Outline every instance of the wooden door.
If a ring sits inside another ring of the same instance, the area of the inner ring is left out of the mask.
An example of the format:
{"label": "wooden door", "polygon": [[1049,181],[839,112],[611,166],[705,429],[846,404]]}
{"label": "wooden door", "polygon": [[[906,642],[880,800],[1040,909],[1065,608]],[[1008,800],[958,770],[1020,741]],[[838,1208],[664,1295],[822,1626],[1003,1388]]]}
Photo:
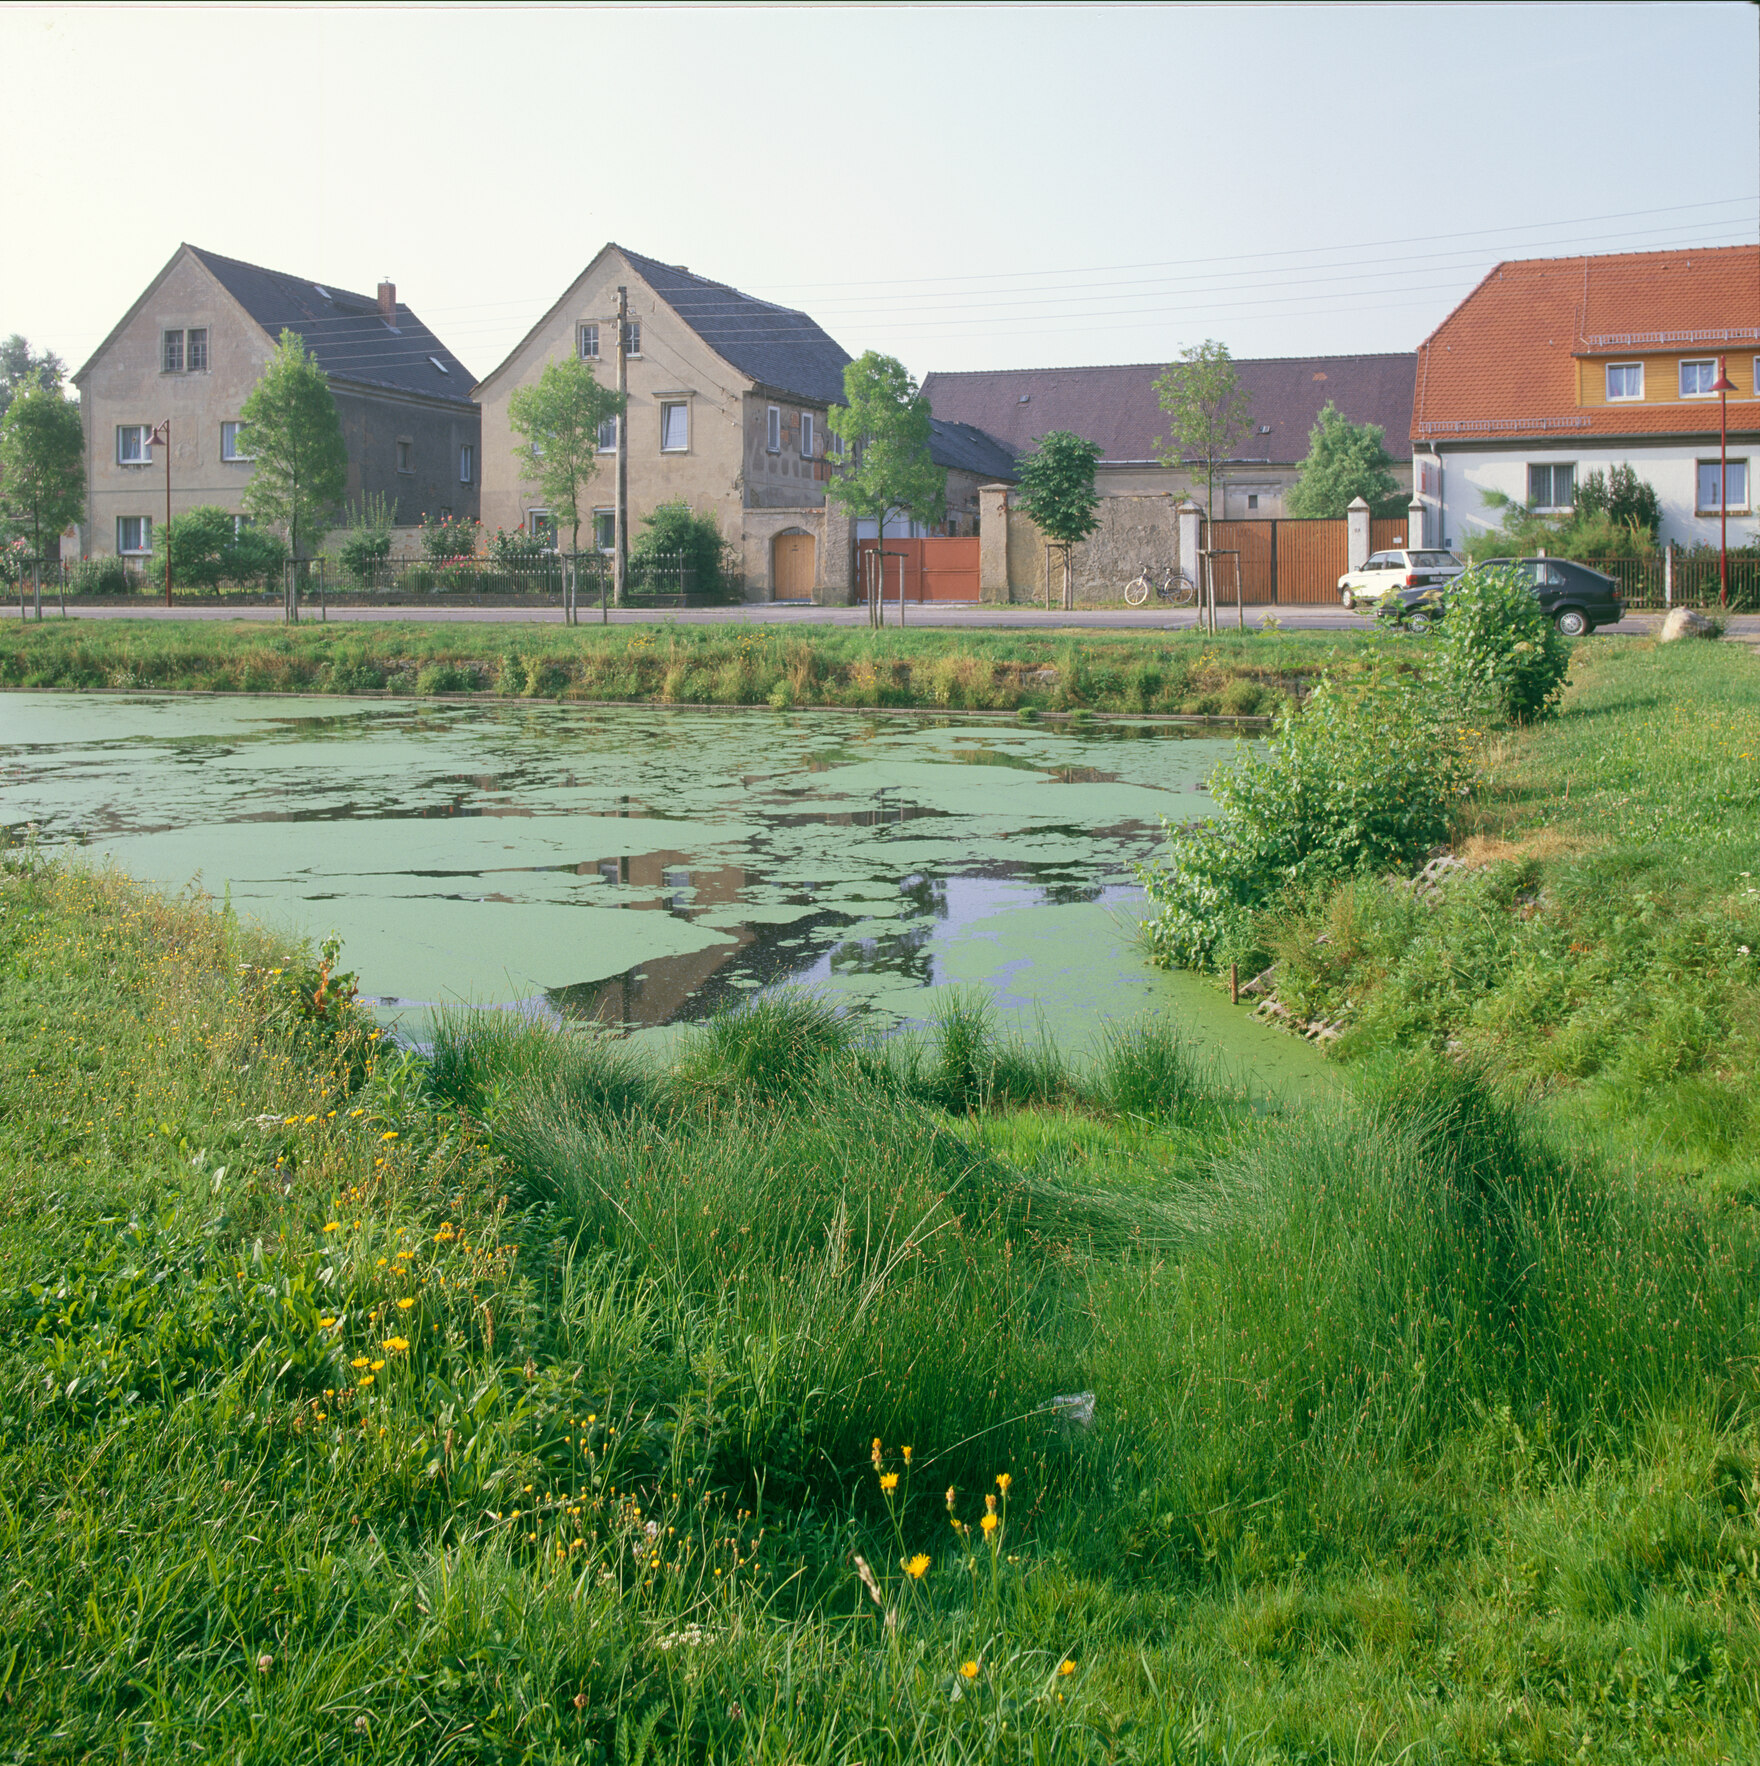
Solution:
{"label": "wooden door", "polygon": [[815,582],[816,543],[813,535],[805,533],[786,533],[776,537],[773,543],[773,574],[774,600],[811,601]]}

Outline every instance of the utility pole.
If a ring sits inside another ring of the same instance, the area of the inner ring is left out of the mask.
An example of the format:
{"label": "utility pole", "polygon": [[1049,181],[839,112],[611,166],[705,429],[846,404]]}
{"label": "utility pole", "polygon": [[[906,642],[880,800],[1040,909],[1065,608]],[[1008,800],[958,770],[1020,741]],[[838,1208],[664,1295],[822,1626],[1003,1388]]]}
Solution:
{"label": "utility pole", "polygon": [[163,443],[165,462],[165,536],[162,542],[164,558],[165,606],[170,609],[173,605],[171,563],[169,545],[169,528],[171,521],[171,419],[167,419],[153,430],[149,439],[150,446]]}
{"label": "utility pole", "polygon": [[616,355],[616,388],[620,402],[616,431],[614,518],[613,599],[620,608],[625,604],[628,543],[627,418],[628,299],[626,286],[619,286]]}

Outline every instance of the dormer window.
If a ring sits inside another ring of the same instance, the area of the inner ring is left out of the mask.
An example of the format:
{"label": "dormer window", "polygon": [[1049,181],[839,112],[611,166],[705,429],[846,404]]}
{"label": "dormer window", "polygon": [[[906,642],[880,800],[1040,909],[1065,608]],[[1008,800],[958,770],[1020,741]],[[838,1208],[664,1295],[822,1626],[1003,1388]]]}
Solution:
{"label": "dormer window", "polygon": [[1715,357],[1695,360],[1685,360],[1680,363],[1679,374],[1680,397],[1685,398],[1711,397],[1717,376],[1717,365]]}
{"label": "dormer window", "polygon": [[1610,402],[1643,400],[1644,392],[1644,368],[1641,362],[1607,364],[1606,370],[1606,398]]}

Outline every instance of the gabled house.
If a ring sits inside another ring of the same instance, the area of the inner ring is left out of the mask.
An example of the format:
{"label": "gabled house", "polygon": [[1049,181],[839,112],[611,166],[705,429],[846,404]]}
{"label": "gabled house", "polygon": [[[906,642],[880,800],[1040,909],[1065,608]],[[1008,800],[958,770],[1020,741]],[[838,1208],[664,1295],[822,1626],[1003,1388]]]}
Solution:
{"label": "gabled house", "polygon": [[[922,385],[936,418],[973,427],[1018,456],[1046,432],[1071,431],[1101,446],[1095,486],[1105,498],[1187,493],[1195,487],[1191,470],[1162,465],[1155,444],[1169,426],[1153,385],[1166,363],[930,373]],[[1278,518],[1308,447],[1309,432],[1323,405],[1332,401],[1349,421],[1382,426],[1396,479],[1409,490],[1414,354],[1238,359],[1234,366],[1250,402],[1250,433],[1239,454],[1218,476],[1217,519]],[[1203,497],[1203,474],[1195,475],[1199,499]]]}
{"label": "gabled house", "polygon": [[144,558],[153,551],[153,527],[165,510],[164,453],[150,439],[155,427],[170,419],[171,512],[213,504],[238,514],[253,465],[237,446],[239,412],[286,329],[297,331],[330,380],[348,453],[348,501],[383,493],[399,525],[412,528],[425,516],[477,516],[481,484],[481,428],[468,370],[385,282],[369,297],[184,244],[75,375],[86,430],[88,515],[81,546],[88,555],[121,554]]}
{"label": "gabled house", "polygon": [[[748,597],[848,595],[851,546],[847,522],[826,505],[825,487],[838,444],[826,428],[826,412],[841,399],[847,352],[808,316],[611,243],[603,247],[500,365],[474,389],[483,411],[484,452],[483,521],[487,528],[548,530],[551,516],[524,474],[507,410],[514,390],[535,382],[547,364],[572,352],[597,363],[604,383],[614,384],[619,286],[626,290],[628,306],[627,475],[631,540],[658,504],[680,501],[715,520],[742,563]],[[615,423],[607,423],[601,438],[603,466],[593,485],[595,542],[610,549],[615,490]]]}
{"label": "gabled house", "polygon": [[[1412,425],[1425,544],[1461,545],[1471,534],[1501,525],[1501,512],[1484,503],[1487,490],[1542,512],[1569,513],[1584,475],[1627,463],[1658,492],[1665,543],[1716,543],[1725,501],[1731,545],[1755,539],[1752,463],[1760,448],[1760,246],[1743,246],[1509,261],[1496,266],[1426,339],[1419,352]],[[1727,488],[1719,484],[1720,361],[1738,390],[1727,395],[1729,474]]]}

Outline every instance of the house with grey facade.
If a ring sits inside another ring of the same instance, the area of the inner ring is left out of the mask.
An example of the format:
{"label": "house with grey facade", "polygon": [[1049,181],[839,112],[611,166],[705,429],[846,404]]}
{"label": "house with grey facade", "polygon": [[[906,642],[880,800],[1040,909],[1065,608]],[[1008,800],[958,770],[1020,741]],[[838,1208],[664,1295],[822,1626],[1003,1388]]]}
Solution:
{"label": "house with grey facade", "polygon": [[385,281],[371,297],[183,244],[75,375],[86,432],[87,522],[79,537],[81,553],[148,559],[166,505],[164,448],[169,447],[171,513],[214,504],[239,515],[253,463],[238,447],[240,412],[286,329],[297,333],[329,379],[348,453],[347,502],[383,494],[401,528],[413,529],[424,518],[479,516],[482,479],[481,424],[470,372]]}

